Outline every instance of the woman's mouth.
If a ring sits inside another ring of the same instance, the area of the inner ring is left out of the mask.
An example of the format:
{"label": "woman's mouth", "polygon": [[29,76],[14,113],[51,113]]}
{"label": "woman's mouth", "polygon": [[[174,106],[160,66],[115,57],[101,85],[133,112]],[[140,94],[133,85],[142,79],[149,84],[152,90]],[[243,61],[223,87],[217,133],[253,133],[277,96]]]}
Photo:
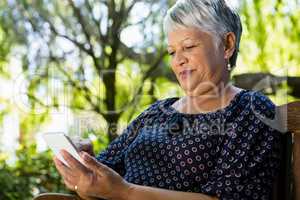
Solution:
{"label": "woman's mouth", "polygon": [[195,70],[196,69],[193,69],[189,70],[184,70],[179,73],[179,75],[181,79],[185,79],[191,76],[192,74]]}

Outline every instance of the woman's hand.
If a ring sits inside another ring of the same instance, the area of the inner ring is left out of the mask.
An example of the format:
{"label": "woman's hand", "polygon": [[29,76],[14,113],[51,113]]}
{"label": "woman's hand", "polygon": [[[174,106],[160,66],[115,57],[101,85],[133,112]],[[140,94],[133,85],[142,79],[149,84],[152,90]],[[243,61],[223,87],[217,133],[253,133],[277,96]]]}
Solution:
{"label": "woman's hand", "polygon": [[69,189],[75,191],[84,199],[104,198],[105,199],[121,200],[125,199],[129,190],[131,186],[130,183],[126,182],[119,174],[110,168],[103,164],[99,162],[88,154],[84,152],[80,153],[84,164],[81,163],[74,158],[66,151],[62,150],[61,153],[63,157],[69,165],[70,167],[67,166],[63,163],[57,158],[54,158],[55,164],[60,174],[61,174],[66,185]]}
{"label": "woman's hand", "polygon": [[79,137],[73,137],[75,138],[71,138],[72,142],[75,146],[76,148],[79,152],[83,151],[88,153],[89,154],[94,157],[95,156],[94,153],[92,141],[88,139],[83,139]]}

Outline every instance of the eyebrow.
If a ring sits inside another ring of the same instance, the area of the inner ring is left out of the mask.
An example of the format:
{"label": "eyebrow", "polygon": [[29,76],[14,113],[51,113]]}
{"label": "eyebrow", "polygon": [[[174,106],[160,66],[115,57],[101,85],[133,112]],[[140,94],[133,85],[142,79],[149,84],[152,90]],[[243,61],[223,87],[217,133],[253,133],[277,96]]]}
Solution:
{"label": "eyebrow", "polygon": [[[188,37],[184,39],[179,42],[180,43],[181,43],[189,39],[192,40],[194,40],[192,38]],[[167,47],[172,47],[172,45],[167,45]]]}

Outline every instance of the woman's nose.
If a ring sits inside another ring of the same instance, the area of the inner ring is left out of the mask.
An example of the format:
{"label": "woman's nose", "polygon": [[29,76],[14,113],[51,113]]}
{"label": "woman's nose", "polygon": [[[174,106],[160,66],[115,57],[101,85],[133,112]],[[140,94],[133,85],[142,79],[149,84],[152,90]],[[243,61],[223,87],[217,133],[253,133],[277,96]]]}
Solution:
{"label": "woman's nose", "polygon": [[186,56],[182,55],[184,54],[180,52],[176,52],[174,60],[175,61],[175,65],[180,66],[186,63],[187,61],[187,60]]}

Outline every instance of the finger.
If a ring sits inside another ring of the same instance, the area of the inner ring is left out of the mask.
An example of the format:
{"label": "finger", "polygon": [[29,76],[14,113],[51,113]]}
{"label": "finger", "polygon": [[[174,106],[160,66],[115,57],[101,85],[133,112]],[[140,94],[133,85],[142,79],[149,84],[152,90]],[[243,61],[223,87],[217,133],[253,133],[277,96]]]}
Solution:
{"label": "finger", "polygon": [[70,180],[66,179],[64,179],[64,183],[69,190],[75,191],[75,186]]}
{"label": "finger", "polygon": [[88,153],[90,153],[94,150],[91,149],[93,149],[91,140],[87,139],[82,139],[80,142],[80,151],[84,151]]}
{"label": "finger", "polygon": [[53,158],[56,167],[58,171],[63,177],[64,178],[68,177],[72,177],[73,178],[75,174],[73,173],[72,172],[67,166],[56,157],[54,157],[54,160]]}
{"label": "finger", "polygon": [[89,139],[83,139],[81,142],[82,145],[86,147],[88,147],[92,145],[92,141]]}
{"label": "finger", "polygon": [[105,165],[99,162],[93,157],[89,155],[89,154],[85,152],[81,152],[80,154],[84,162],[85,166],[96,172],[99,172],[103,177],[103,172],[108,170],[108,167]]}
{"label": "finger", "polygon": [[55,164],[57,171],[58,169],[59,174],[65,179],[65,178],[71,176],[69,177],[73,177],[72,173],[70,173],[69,169],[62,165],[58,163],[57,164],[57,160]]}
{"label": "finger", "polygon": [[90,145],[91,144],[84,143],[86,144],[81,144],[82,146],[81,147],[81,151],[89,152],[91,148]]}
{"label": "finger", "polygon": [[56,156],[55,157],[54,155],[53,160],[56,165],[61,165],[67,168],[70,168]]}
{"label": "finger", "polygon": [[65,150],[61,150],[60,152],[63,157],[70,166],[70,169],[83,172],[86,172],[86,168],[75,158],[68,152]]}
{"label": "finger", "polygon": [[[66,171],[69,172],[67,176],[66,176],[62,170],[61,169],[60,167],[58,170],[61,173],[59,174],[63,174],[65,175],[62,175],[63,181],[67,188],[73,191],[75,191],[75,187],[73,186],[77,185],[77,178],[78,178],[76,174],[74,174],[74,177],[72,173],[69,173],[72,171],[70,170],[67,168],[65,168],[69,170]],[[59,161],[59,159],[55,158],[55,159]],[[62,161],[61,163],[63,164]]]}
{"label": "finger", "polygon": [[84,151],[88,153],[93,156],[94,156],[92,141],[89,139],[83,139],[79,137],[73,137],[71,140],[74,145],[78,151]]}

